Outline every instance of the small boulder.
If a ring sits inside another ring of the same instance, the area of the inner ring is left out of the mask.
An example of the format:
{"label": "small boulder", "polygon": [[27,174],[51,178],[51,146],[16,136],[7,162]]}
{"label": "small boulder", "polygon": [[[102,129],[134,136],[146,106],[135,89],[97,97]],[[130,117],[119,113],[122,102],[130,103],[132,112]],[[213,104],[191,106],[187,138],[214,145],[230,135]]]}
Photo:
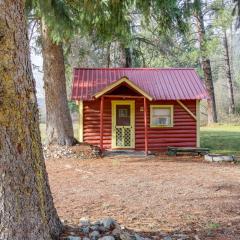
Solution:
{"label": "small boulder", "polygon": [[90,225],[90,223],[89,219],[85,218],[81,218],[80,221],[80,225],[82,226],[86,226]]}
{"label": "small boulder", "polygon": [[99,238],[99,240],[114,240],[116,239],[112,236],[106,236]]}
{"label": "small boulder", "polygon": [[109,217],[109,218],[102,219],[100,222],[106,229],[109,229],[114,227],[116,223],[115,220]]}
{"label": "small boulder", "polygon": [[119,238],[121,233],[121,230],[119,228],[115,228],[112,232],[112,234],[114,237]]}
{"label": "small boulder", "polygon": [[144,238],[135,233],[134,235],[136,240],[144,240]]}
{"label": "small boulder", "polygon": [[91,240],[87,237],[83,237],[83,239],[81,240]]}
{"label": "small boulder", "polygon": [[133,240],[133,237],[127,232],[121,232],[120,235],[120,239],[123,240]]}
{"label": "small boulder", "polygon": [[95,225],[95,224],[90,227],[90,228],[92,231],[99,230],[99,225]]}
{"label": "small boulder", "polygon": [[96,221],[92,224],[95,225],[100,225],[101,224],[100,221]]}
{"label": "small boulder", "polygon": [[82,226],[80,230],[81,230],[81,232],[85,233],[83,234],[88,234],[90,230],[89,226]]}
{"label": "small boulder", "polygon": [[81,240],[81,238],[77,236],[69,236],[68,235],[67,240]]}
{"label": "small boulder", "polygon": [[173,237],[175,237],[180,240],[188,240],[190,237],[188,235],[184,234],[174,234]]}
{"label": "small boulder", "polygon": [[94,231],[90,233],[89,236],[92,240],[93,238],[94,240],[99,238],[100,236],[100,235],[99,231]]}
{"label": "small boulder", "polygon": [[165,240],[172,240],[172,239],[170,236],[166,236],[162,239]]}
{"label": "small boulder", "polygon": [[99,228],[97,230],[101,232],[102,233],[103,233],[109,230],[111,228],[106,228],[105,226],[101,225],[97,227]]}

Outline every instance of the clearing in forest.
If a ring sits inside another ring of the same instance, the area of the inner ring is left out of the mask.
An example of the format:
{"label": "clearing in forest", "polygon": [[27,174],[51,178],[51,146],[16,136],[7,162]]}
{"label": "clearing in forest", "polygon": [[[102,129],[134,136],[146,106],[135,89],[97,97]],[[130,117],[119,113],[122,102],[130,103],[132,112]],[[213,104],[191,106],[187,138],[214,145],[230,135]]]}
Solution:
{"label": "clearing in forest", "polygon": [[91,220],[95,220],[110,216],[128,228],[155,236],[162,232],[183,231],[203,237],[199,239],[240,239],[240,166],[236,164],[207,163],[196,157],[173,157],[159,156],[148,158],[106,157],[102,159],[93,160],[61,159],[56,160],[48,159],[46,163],[56,208],[61,218],[69,222],[78,224],[81,217],[86,217]]}

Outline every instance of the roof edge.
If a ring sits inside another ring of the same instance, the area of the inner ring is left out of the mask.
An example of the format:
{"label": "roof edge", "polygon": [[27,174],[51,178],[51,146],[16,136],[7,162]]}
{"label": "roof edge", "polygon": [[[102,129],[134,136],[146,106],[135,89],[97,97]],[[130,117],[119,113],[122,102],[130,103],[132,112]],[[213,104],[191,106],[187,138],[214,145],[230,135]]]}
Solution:
{"label": "roof edge", "polygon": [[131,81],[125,76],[119,79],[111,84],[107,86],[98,92],[93,95],[93,97],[97,99],[114,88],[118,86],[124,82],[128,84],[131,87],[144,96],[149,100],[152,101],[153,99],[153,97],[149,94],[147,93],[134,83]]}
{"label": "roof edge", "polygon": [[155,68],[134,68],[118,67],[109,68],[105,67],[104,68],[98,67],[73,67],[73,70],[119,70],[123,69],[128,70],[192,70],[196,71],[196,69],[191,67],[185,67],[187,68],[181,67],[166,67],[160,68],[162,67],[158,68],[157,67]]}

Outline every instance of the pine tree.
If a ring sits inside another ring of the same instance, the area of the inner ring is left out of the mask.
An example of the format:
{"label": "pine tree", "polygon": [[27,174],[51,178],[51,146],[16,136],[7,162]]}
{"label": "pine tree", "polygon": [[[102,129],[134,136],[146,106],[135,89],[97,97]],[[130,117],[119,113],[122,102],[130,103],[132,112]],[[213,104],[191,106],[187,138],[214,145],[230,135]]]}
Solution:
{"label": "pine tree", "polygon": [[28,42],[26,20],[24,14],[24,1],[4,0],[0,2],[0,51],[1,55],[0,68],[0,221],[1,225],[0,230],[0,239],[9,240],[29,239],[34,240],[48,240],[58,238],[62,228],[61,223],[54,208],[52,196],[50,190],[41,146],[35,85],[32,75]]}
{"label": "pine tree", "polygon": [[70,16],[70,11],[69,6],[66,1],[56,0],[50,0],[46,1],[42,0],[28,0],[26,3],[30,14],[34,13],[37,18],[40,18],[41,30],[41,38],[42,46],[44,82],[46,109],[46,131],[47,135],[46,140],[48,144],[71,145],[75,144],[76,142],[73,131],[73,125],[68,107],[66,86],[65,67],[63,49],[63,42],[68,40],[73,32],[73,26],[74,24]]}
{"label": "pine tree", "polygon": [[217,118],[217,113],[214,88],[212,73],[211,62],[209,57],[207,53],[206,44],[206,33],[204,19],[203,9],[203,5],[202,0],[194,0],[193,4],[190,4],[190,11],[192,14],[195,20],[196,24],[197,38],[198,38],[199,46],[201,57],[201,66],[204,73],[204,79],[207,90],[209,95],[209,99],[207,100],[208,120],[208,124],[216,123],[218,121]]}

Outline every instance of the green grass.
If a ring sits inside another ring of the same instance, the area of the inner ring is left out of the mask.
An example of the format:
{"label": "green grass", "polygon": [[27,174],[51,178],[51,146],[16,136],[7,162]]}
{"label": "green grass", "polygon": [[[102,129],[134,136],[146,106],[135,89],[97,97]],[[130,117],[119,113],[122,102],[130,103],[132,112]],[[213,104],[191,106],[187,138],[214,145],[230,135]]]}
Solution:
{"label": "green grass", "polygon": [[240,126],[226,125],[213,125],[215,126],[207,127],[201,127],[201,147],[205,147],[210,148],[210,149],[212,153],[224,153],[229,154],[240,155]]}

